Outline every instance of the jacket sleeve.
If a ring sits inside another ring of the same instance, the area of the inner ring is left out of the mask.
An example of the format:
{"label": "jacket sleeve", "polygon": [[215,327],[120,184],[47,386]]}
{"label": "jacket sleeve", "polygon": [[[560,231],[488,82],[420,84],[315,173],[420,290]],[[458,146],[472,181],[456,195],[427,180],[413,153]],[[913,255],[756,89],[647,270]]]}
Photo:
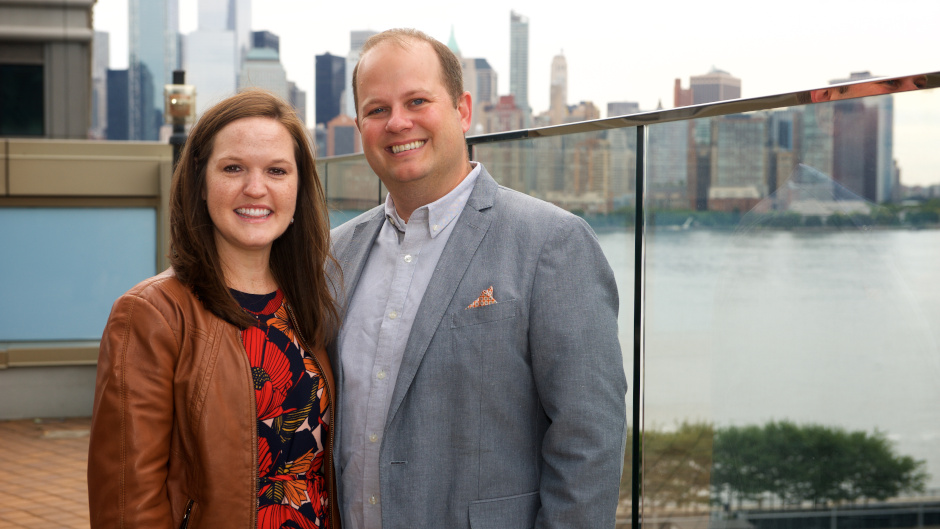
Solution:
{"label": "jacket sleeve", "polygon": [[88,489],[91,526],[97,528],[170,528],[172,523],[166,485],[173,415],[173,376],[179,349],[178,340],[163,314],[149,301],[133,294],[126,294],[115,302],[100,344],[88,460]]}
{"label": "jacket sleeve", "polygon": [[614,276],[593,232],[583,219],[566,215],[541,249],[532,293],[530,313],[530,342],[533,373],[541,402],[550,423],[543,440],[540,485],[541,506],[535,527],[544,529],[559,527],[593,529],[614,527],[626,434],[626,395],[627,387],[617,329],[618,297]]}

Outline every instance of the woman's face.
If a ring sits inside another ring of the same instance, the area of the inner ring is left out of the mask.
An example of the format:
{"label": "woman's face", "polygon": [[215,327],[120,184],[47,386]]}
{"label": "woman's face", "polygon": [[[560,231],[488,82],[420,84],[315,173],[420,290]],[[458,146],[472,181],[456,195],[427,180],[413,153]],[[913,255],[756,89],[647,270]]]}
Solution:
{"label": "woman's face", "polygon": [[216,247],[223,262],[238,260],[269,259],[272,243],[288,229],[295,211],[298,186],[298,171],[294,153],[294,142],[286,127],[273,118],[249,117],[231,122],[217,133],[207,165],[204,196],[215,231]]}

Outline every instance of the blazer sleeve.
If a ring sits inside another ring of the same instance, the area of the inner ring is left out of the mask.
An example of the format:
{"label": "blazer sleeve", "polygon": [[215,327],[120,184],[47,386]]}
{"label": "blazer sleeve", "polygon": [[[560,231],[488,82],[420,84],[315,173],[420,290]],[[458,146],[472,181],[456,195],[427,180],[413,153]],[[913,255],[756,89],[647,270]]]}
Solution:
{"label": "blazer sleeve", "polygon": [[618,295],[613,273],[592,230],[583,219],[566,215],[542,247],[538,260],[530,306],[530,342],[533,373],[541,402],[551,424],[543,438],[540,489],[541,508],[535,525],[539,528],[614,528],[626,435],[626,395],[627,387],[617,329]]}
{"label": "blazer sleeve", "polygon": [[172,523],[166,485],[173,415],[173,378],[180,345],[164,315],[147,300],[127,293],[115,302],[100,344],[88,461],[88,489],[91,526],[97,528],[170,528]]}

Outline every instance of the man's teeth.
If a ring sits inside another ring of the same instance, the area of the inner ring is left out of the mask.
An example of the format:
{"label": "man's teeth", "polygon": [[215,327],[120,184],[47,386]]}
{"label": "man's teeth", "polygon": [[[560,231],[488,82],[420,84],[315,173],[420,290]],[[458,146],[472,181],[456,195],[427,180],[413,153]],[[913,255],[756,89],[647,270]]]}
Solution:
{"label": "man's teeth", "polygon": [[263,217],[269,215],[271,212],[271,210],[264,208],[240,208],[235,211],[240,215],[250,217]]}
{"label": "man's teeth", "polygon": [[416,141],[401,145],[392,146],[391,148],[392,152],[396,154],[399,153],[410,150],[415,149],[423,145],[424,145],[425,141]]}

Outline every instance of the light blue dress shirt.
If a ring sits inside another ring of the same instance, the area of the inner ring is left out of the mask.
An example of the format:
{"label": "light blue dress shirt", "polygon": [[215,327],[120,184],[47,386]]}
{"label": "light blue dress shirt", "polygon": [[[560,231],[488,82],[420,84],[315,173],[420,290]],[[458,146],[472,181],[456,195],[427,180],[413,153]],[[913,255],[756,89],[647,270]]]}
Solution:
{"label": "light blue dress shirt", "polygon": [[344,375],[341,404],[343,423],[339,448],[343,493],[349,511],[344,514],[345,529],[381,529],[381,504],[379,474],[379,454],[387,413],[405,348],[418,307],[452,230],[467,202],[480,171],[480,164],[472,162],[473,168],[466,178],[444,197],[413,212],[406,225],[397,214],[392,196],[388,195],[385,205],[386,220],[373,245],[350,303],[339,337],[339,353]]}

